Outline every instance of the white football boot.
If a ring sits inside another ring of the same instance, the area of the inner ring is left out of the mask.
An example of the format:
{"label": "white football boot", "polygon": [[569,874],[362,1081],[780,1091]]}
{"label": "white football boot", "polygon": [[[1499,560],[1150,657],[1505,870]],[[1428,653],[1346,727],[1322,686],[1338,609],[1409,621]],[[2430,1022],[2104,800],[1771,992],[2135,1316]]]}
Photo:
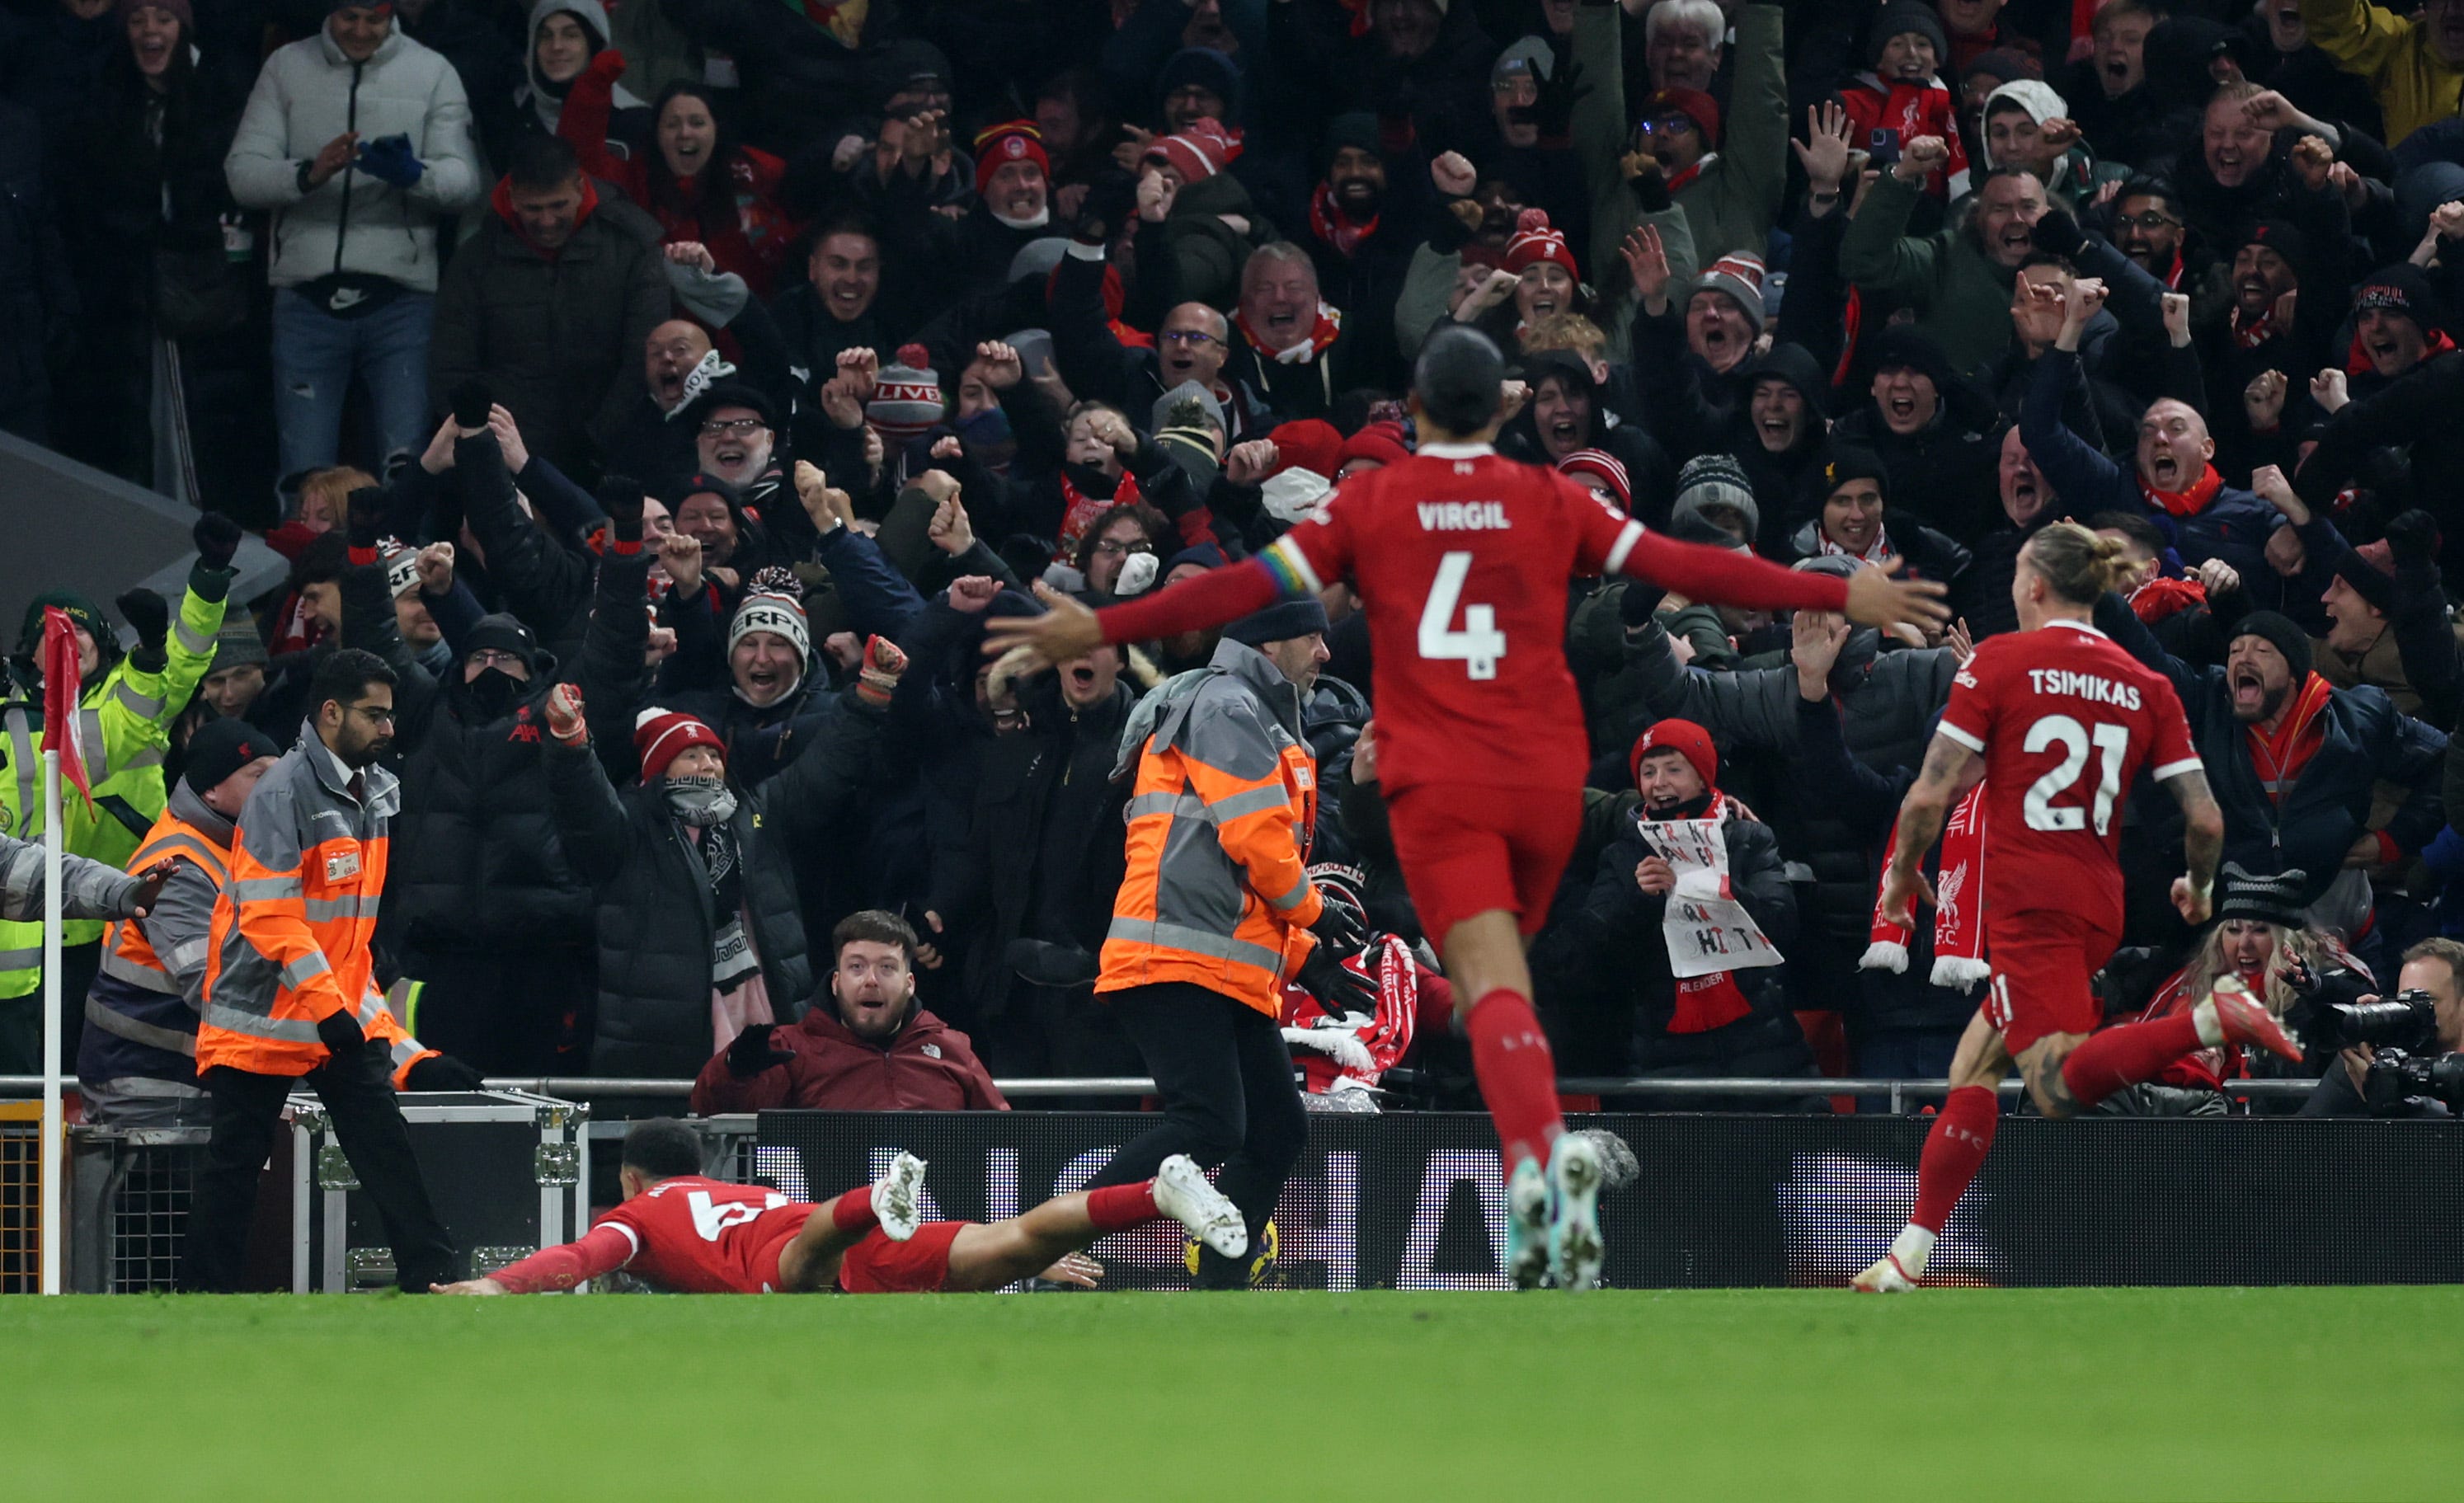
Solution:
{"label": "white football boot", "polygon": [[1604,1247],[1597,1220],[1597,1199],[1606,1174],[1597,1145],[1582,1133],[1562,1133],[1551,1150],[1549,1173],[1551,1204],[1548,1233],[1548,1261],[1557,1287],[1573,1291],[1595,1288],[1604,1263]]}
{"label": "white football boot", "polygon": [[1155,1178],[1154,1195],[1157,1209],[1178,1222],[1189,1233],[1224,1257],[1239,1258],[1248,1251],[1248,1236],[1242,1212],[1205,1176],[1187,1155],[1174,1155],[1161,1162]]}
{"label": "white football boot", "polygon": [[891,1240],[903,1242],[913,1237],[921,1223],[921,1195],[926,1168],[926,1162],[903,1150],[896,1155],[886,1173],[873,1185],[870,1204],[880,1229]]}

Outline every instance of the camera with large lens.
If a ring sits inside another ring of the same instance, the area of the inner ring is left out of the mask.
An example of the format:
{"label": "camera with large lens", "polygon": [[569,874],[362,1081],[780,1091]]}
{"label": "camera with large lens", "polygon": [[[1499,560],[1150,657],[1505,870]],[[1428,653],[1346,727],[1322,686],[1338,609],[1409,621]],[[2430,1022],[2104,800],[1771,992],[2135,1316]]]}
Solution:
{"label": "camera with large lens", "polygon": [[2452,1053],[2426,1057],[2399,1049],[2382,1049],[2375,1053],[2367,1074],[2365,1097],[2375,1112],[2411,1098],[2428,1098],[2444,1102],[2451,1112],[2464,1116],[2464,1054]]}
{"label": "camera with large lens", "polygon": [[2390,998],[2366,1002],[2332,997],[2324,988],[2319,995],[2303,997],[2287,1014],[2305,1045],[2315,1051],[2331,1052],[2365,1045],[2378,1049],[2418,1050],[2431,1043],[2437,1033],[2436,1004],[2429,992],[2413,989]]}

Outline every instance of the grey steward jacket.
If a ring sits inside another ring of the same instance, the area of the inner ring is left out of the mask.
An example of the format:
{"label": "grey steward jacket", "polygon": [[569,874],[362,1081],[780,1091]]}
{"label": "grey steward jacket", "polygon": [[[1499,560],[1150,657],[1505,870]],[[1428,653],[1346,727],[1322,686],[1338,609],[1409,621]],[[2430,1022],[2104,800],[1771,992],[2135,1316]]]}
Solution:
{"label": "grey steward jacket", "polygon": [[[129,917],[139,882],[135,877],[99,862],[64,853],[62,909],[65,920],[111,921]],[[44,918],[44,845],[38,840],[29,842],[0,833],[0,919],[39,924]],[[0,957],[0,969],[14,969],[15,962]],[[24,964],[40,965],[39,951]]]}

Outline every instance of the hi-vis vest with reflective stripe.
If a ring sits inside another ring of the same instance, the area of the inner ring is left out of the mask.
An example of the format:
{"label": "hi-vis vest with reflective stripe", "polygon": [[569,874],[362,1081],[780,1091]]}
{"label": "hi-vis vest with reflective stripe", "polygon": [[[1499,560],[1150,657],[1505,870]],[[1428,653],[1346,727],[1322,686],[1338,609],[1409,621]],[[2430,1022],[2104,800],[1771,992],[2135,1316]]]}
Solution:
{"label": "hi-vis vest with reflective stripe", "polygon": [[366,1036],[389,1043],[398,1076],[420,1052],[393,1017],[374,985],[372,944],[387,867],[390,817],[399,810],[399,782],[381,767],[363,769],[360,799],[348,793],[350,774],[322,744],[313,724],[303,727],[298,742],[260,779],[238,821],[227,884],[216,905],[209,943],[197,1057],[200,1070],[224,1065],[266,1075],[302,1076],[328,1058],[316,1023],[338,1010],[350,1009]]}
{"label": "hi-vis vest with reflective stripe", "polygon": [[[168,744],[168,728],[209,670],[226,605],[185,591],[166,643],[164,668],[145,671],[124,657],[80,702],[79,733],[95,806],[90,810],[63,773],[64,845],[69,852],[123,869],[142,838],[102,804],[107,797],[122,798],[143,821],[160,817],[167,797],[161,769]],[[39,701],[13,701],[0,708],[0,830],[23,839],[39,839],[45,830],[41,752],[44,743]],[[41,924],[0,921],[0,998],[29,995],[40,986]],[[100,938],[102,924],[74,920],[63,925],[62,944],[73,948]]]}
{"label": "hi-vis vest with reflective stripe", "polygon": [[[192,1058],[196,1051],[196,1015],[187,1005],[181,987],[137,920],[120,920],[107,928],[97,978],[86,1000],[85,1016],[88,1026],[140,1045]],[[206,833],[167,811],[157,822],[129,862],[130,871],[140,871],[165,858],[192,863],[209,879],[218,893],[227,885],[229,852]],[[202,952],[208,937],[200,935],[188,945]],[[189,958],[174,954],[171,964],[187,964]]]}
{"label": "hi-vis vest with reflective stripe", "polygon": [[1274,1017],[1281,1007],[1283,984],[1307,957],[1314,942],[1306,927],[1319,917],[1323,902],[1305,874],[1317,800],[1314,758],[1298,733],[1298,693],[1268,660],[1252,648],[1227,641],[1217,649],[1212,674],[1193,694],[1167,708],[1140,756],[1128,811],[1127,869],[1102,952],[1098,993],[1162,982],[1191,982]]}

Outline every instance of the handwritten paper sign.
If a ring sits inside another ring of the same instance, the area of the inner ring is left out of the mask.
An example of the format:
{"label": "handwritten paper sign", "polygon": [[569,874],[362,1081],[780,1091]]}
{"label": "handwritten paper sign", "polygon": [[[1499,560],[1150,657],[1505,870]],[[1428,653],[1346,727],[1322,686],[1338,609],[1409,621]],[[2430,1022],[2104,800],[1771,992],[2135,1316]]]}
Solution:
{"label": "handwritten paper sign", "polygon": [[1730,897],[1727,854],[1719,820],[1639,821],[1643,840],[1676,872],[1676,886],[1666,899],[1663,932],[1674,976],[1683,979],[1718,972],[1780,965],[1785,960],[1741,904]]}

